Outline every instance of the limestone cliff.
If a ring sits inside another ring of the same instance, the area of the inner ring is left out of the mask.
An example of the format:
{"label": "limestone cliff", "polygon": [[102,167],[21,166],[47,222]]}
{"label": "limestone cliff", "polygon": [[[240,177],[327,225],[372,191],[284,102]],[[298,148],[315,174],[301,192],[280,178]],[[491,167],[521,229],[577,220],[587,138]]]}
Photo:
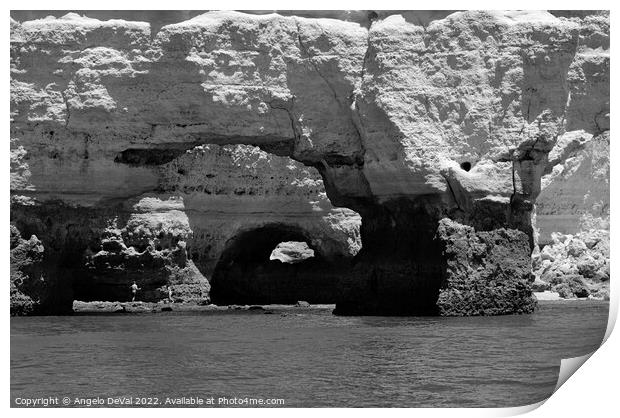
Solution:
{"label": "limestone cliff", "polygon": [[[457,279],[445,281],[446,243],[437,232],[440,220],[446,217],[480,232],[519,230],[528,245],[514,245],[520,271],[530,271],[529,254],[536,238],[530,217],[544,176],[549,174],[558,144],[578,130],[597,137],[609,127],[609,27],[606,13],[567,17],[546,12],[468,12],[431,14],[418,12],[332,13],[318,18],[272,13],[209,12],[155,29],[147,22],[95,19],[73,15],[11,23],[11,155],[12,221],[25,236],[35,234],[45,247],[44,265],[67,292],[80,295],[116,297],[132,278],[144,280],[153,299],[162,285],[174,284],[191,299],[248,300],[259,293],[259,300],[309,300],[290,290],[296,287],[332,298],[342,313],[416,313],[437,311],[437,297]],[[304,240],[318,255],[311,266],[294,271],[266,262],[277,243]],[[501,313],[529,311],[533,304],[515,306],[501,302]],[[473,232],[466,239],[482,239]]]}
{"label": "limestone cliff", "polygon": [[571,89],[571,101],[567,118],[566,132],[561,135],[550,153],[541,184],[541,192],[537,200],[535,217],[537,246],[533,255],[534,271],[539,281],[536,285],[539,289],[558,290],[562,297],[589,296],[608,298],[609,280],[610,153],[609,112],[609,20],[604,14],[589,14],[569,13],[566,18],[581,24],[580,37],[574,61],[570,68],[567,80]]}
{"label": "limestone cliff", "polygon": [[551,242],[551,232],[574,233],[581,230],[608,229],[609,215],[609,26],[608,17],[602,13],[580,17],[571,17],[570,20],[580,24],[579,42],[575,56],[567,74],[567,82],[570,88],[570,101],[568,109],[566,132],[561,135],[550,153],[541,184],[542,191],[537,201],[536,222],[539,229],[539,240],[542,245]]}

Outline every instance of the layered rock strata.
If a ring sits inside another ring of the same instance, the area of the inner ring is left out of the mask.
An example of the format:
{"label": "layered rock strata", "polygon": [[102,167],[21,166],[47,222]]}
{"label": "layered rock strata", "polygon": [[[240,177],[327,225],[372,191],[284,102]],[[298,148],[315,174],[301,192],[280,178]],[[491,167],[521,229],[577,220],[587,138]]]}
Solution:
{"label": "layered rock strata", "polygon": [[[544,12],[466,12],[438,15],[373,13],[350,20],[214,11],[152,31],[149,23],[118,20],[101,21],[76,15],[11,23],[11,147],[12,221],[26,238],[34,233],[45,247],[44,262],[52,279],[80,295],[100,286],[96,293],[117,297],[131,279],[141,280],[149,298],[157,299],[162,286],[173,284],[190,299],[228,301],[261,292],[263,297],[311,299],[288,291],[297,285],[326,292],[341,313],[418,313],[471,314],[528,312],[533,308],[524,271],[531,271],[529,254],[536,240],[531,217],[543,176],[549,174],[550,154],[571,131],[600,136],[609,126],[608,15],[596,13],[569,18]],[[303,240],[315,251],[317,267],[306,266],[289,279],[290,271],[278,272],[265,261],[277,243]],[[484,285],[519,290],[515,303],[513,291],[488,290],[457,304],[454,295],[479,282],[466,279],[466,264],[482,269],[477,274]],[[499,283],[489,272],[497,267],[496,257],[510,247],[515,261]],[[445,217],[464,226],[456,242],[438,226]],[[484,263],[478,252],[446,251],[466,243],[486,245]],[[496,310],[489,310],[480,298],[496,298]]]}
{"label": "layered rock strata", "polygon": [[[241,267],[250,264],[249,258],[259,259],[256,268],[270,266],[281,269],[281,276],[287,279],[281,291],[299,286],[296,270],[304,271],[303,267],[278,266],[280,261],[269,262],[269,254],[281,242],[291,237],[305,240],[318,254],[314,264],[333,266],[353,257],[360,248],[359,215],[350,210],[331,207],[318,172],[286,157],[275,156],[248,145],[204,145],[181,152],[169,162],[149,165],[156,189],[120,201],[111,199],[100,206],[72,205],[54,199],[43,203],[25,199],[25,203],[13,203],[13,223],[51,245],[46,249],[44,263],[68,299],[124,301],[131,298],[129,286],[135,281],[140,288],[139,300],[156,301],[168,298],[169,286],[176,301],[205,304],[210,301],[211,280],[218,265],[234,262]],[[325,301],[325,292],[332,292],[335,285],[334,276],[321,276],[317,270],[310,269],[306,275],[317,288],[318,301]],[[130,161],[127,153],[120,153],[114,158],[128,160],[124,164],[139,165],[142,160],[161,155],[132,152]],[[268,293],[274,285],[264,273],[268,287],[253,276],[254,296],[259,298],[261,292]],[[300,294],[267,298],[268,302],[295,303]],[[235,288],[236,281],[219,280],[220,287]],[[243,252],[251,257],[234,254],[240,244]],[[84,194],[93,192],[84,182]],[[244,268],[245,276],[249,280],[249,270]],[[226,254],[236,255],[231,260]]]}

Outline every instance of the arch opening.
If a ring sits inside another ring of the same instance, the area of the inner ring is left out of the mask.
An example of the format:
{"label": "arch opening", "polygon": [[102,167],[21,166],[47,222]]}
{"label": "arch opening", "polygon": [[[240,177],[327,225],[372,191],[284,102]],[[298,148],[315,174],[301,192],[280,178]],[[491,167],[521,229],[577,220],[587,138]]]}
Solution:
{"label": "arch opening", "polygon": [[340,264],[327,258],[315,244],[311,236],[304,230],[298,227],[284,224],[273,224],[244,231],[229,240],[215,268],[211,281],[211,302],[220,305],[243,304],[293,304],[299,301],[305,301],[311,303],[335,303]]}

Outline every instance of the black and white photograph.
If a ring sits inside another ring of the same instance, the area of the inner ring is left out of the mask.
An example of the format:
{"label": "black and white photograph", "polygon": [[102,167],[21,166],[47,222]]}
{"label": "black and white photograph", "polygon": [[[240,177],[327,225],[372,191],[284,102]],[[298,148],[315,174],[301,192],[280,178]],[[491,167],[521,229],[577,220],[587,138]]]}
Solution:
{"label": "black and white photograph", "polygon": [[[495,9],[427,10],[312,10],[312,4],[290,4],[302,9],[234,9],[221,2],[204,10],[104,10],[106,3],[83,3],[83,9],[22,10],[26,5],[10,2],[10,121],[10,181],[5,194],[10,240],[6,265],[10,265],[10,350],[10,408],[458,408],[514,408],[543,404],[579,366],[566,373],[566,359],[588,358],[611,332],[610,291],[610,15],[583,1],[580,10],[534,9]],[[597,380],[575,403],[596,402]],[[412,3],[402,7],[433,8],[433,3]]]}

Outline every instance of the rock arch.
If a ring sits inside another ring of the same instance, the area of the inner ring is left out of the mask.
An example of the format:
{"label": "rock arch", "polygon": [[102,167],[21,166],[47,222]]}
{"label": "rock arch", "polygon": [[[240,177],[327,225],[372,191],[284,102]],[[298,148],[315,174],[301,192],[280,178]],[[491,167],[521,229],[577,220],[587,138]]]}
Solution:
{"label": "rock arch", "polygon": [[[334,13],[329,19],[216,11],[169,25],[114,20],[103,21],[70,13],[63,17],[11,23],[11,167],[12,219],[33,223],[55,214],[56,201],[82,212],[90,207],[98,221],[137,211],[141,222],[157,222],[165,208],[142,211],[144,197],[167,203],[171,195],[189,218],[188,245],[201,257],[197,266],[209,276],[218,252],[217,243],[229,238],[228,231],[212,224],[223,214],[236,213],[234,229],[258,223],[307,217],[330,228],[345,219],[334,220],[335,207],[348,208],[362,214],[362,249],[338,294],[341,313],[414,313],[441,300],[458,301],[459,294],[481,286],[499,286],[493,281],[470,282],[472,264],[482,272],[495,272],[502,248],[518,250],[519,265],[504,280],[519,284],[528,293],[529,254],[535,243],[531,216],[551,154],[567,131],[583,130],[597,135],[609,129],[609,17],[604,11],[568,18],[542,11],[470,11],[422,15],[418,12],[383,12],[361,20]],[[235,149],[226,158],[223,177],[219,155],[208,145],[246,144],[296,162],[283,161],[284,178],[260,177],[273,161],[254,149]],[[446,312],[453,314],[492,313],[475,307],[481,296]],[[513,313],[532,306],[527,296],[499,313]],[[323,180],[299,174],[302,168],[318,168]],[[46,249],[55,247],[54,239],[37,235]],[[476,244],[478,251],[469,253],[467,243]],[[469,170],[460,169],[463,161],[472,162]],[[49,258],[52,272],[60,261]],[[274,207],[286,212],[271,216]]]}
{"label": "rock arch", "polygon": [[[310,232],[298,226],[282,223],[271,223],[259,227],[243,230],[228,240],[214,270],[211,282],[211,301],[217,304],[290,304],[301,300],[313,303],[335,303],[339,277],[346,268],[347,260],[337,255],[329,254],[329,244],[322,241],[322,237],[313,236]],[[280,243],[287,241],[304,241],[316,253],[314,257],[292,264],[269,259],[273,249]]]}

